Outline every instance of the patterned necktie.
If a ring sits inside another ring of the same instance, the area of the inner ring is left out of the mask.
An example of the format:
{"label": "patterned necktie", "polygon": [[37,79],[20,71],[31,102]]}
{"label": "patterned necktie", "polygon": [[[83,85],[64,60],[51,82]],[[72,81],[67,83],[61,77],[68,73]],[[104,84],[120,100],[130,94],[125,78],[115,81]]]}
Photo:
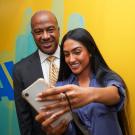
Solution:
{"label": "patterned necktie", "polygon": [[56,85],[54,84],[56,83],[58,76],[58,69],[55,63],[54,64],[55,56],[50,56],[46,59],[49,61],[49,80],[50,86]]}

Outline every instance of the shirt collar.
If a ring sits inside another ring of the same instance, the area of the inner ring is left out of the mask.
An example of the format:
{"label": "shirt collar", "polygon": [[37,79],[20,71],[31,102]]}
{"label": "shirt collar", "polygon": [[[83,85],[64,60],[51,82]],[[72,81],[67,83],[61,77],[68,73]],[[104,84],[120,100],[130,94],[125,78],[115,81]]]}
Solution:
{"label": "shirt collar", "polygon": [[[46,60],[50,55],[46,54],[39,50],[38,51],[41,63],[45,62],[43,61]],[[58,47],[54,54],[51,55],[53,56],[54,56],[59,59],[60,59],[60,47],[58,45]]]}

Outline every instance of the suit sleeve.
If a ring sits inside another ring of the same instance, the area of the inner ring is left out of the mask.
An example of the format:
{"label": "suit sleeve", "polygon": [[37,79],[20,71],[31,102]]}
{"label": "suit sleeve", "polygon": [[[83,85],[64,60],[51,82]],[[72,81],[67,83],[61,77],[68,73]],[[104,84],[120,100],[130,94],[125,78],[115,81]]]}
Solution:
{"label": "suit sleeve", "polygon": [[18,120],[20,131],[21,135],[31,135],[32,125],[32,118],[31,111],[30,107],[27,102],[24,102],[26,101],[22,98],[21,93],[24,88],[23,79],[22,77],[21,79],[21,72],[18,68],[17,70],[17,66],[14,66],[13,71],[13,79],[14,93],[15,103],[16,109]]}

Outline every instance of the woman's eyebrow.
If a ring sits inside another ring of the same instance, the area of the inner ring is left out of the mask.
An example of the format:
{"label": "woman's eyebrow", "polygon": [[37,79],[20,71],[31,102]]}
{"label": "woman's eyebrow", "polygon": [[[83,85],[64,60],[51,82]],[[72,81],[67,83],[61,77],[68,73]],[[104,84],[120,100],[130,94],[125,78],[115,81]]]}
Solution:
{"label": "woman's eyebrow", "polygon": [[[83,47],[76,47],[71,50],[72,51],[73,51],[77,49],[81,49]],[[63,50],[65,52],[69,52],[67,50]]]}

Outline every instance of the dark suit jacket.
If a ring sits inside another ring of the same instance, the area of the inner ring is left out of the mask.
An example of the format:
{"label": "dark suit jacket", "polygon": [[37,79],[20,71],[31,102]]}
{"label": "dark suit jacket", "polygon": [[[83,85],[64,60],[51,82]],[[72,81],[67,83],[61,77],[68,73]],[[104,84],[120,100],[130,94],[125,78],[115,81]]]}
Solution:
{"label": "dark suit jacket", "polygon": [[40,60],[39,55],[37,50],[36,52],[26,58],[25,58],[16,64],[15,65],[13,69],[13,80],[14,88],[15,98],[15,102],[18,119],[21,135],[45,135],[45,132],[42,131],[41,126],[39,123],[34,120],[36,114],[37,114],[35,110],[22,98],[21,94],[22,90],[23,90],[26,88],[39,78],[43,77],[43,75]]}

